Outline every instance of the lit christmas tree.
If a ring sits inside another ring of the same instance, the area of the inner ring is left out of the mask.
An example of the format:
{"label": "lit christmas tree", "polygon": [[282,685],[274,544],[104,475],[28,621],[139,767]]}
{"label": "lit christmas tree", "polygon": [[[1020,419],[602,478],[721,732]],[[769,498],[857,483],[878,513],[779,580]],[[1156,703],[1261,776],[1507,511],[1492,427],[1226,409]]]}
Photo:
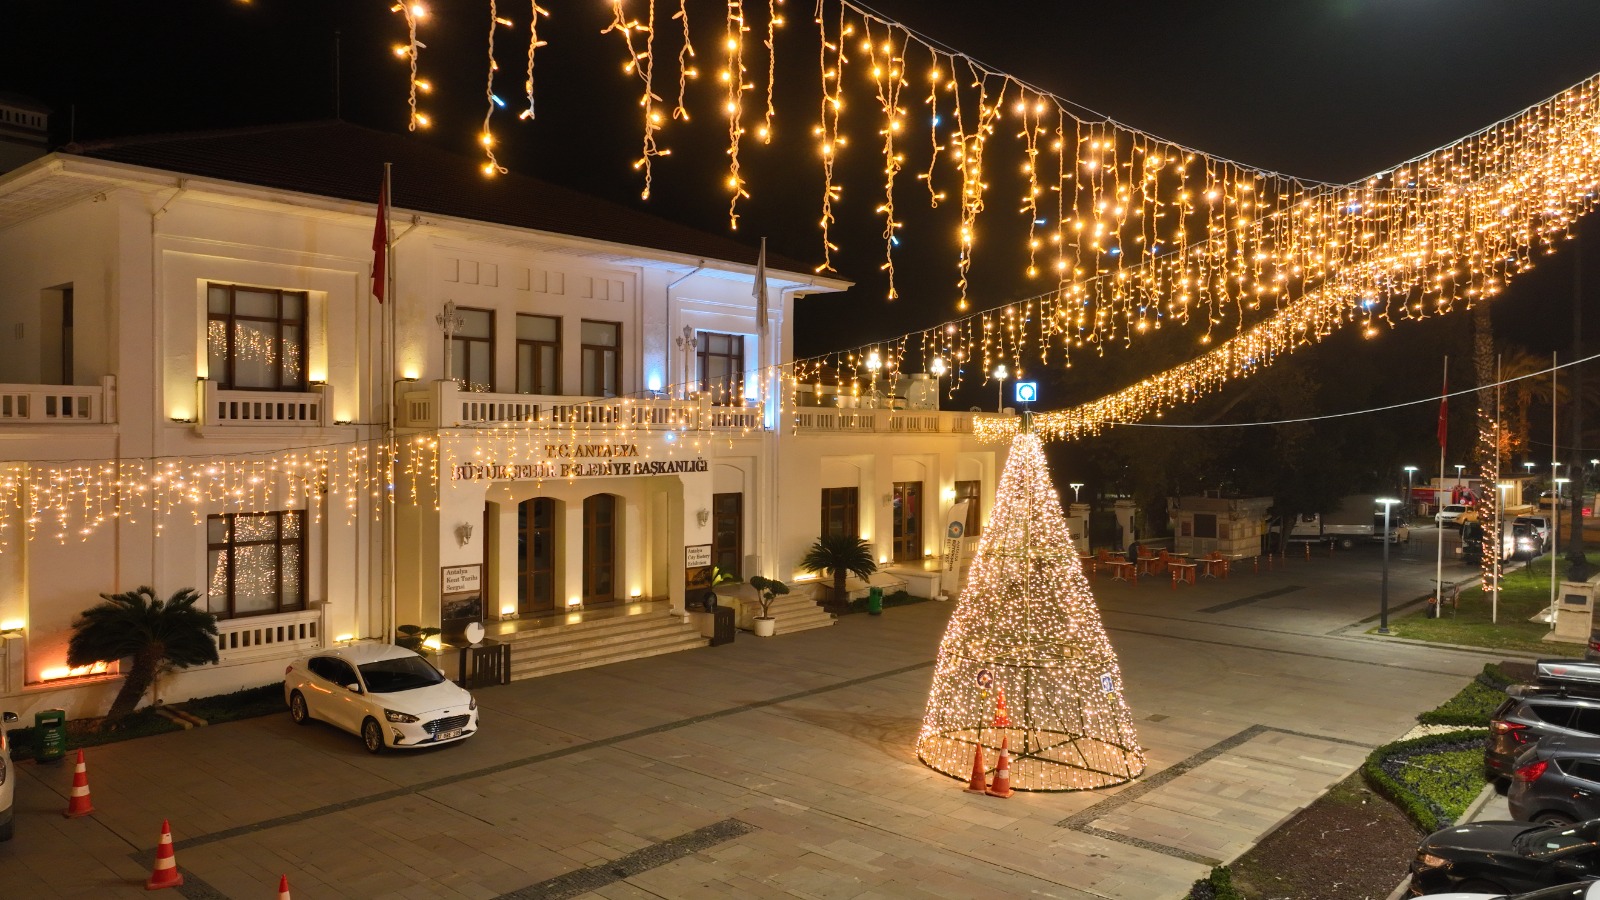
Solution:
{"label": "lit christmas tree", "polygon": [[1121,673],[1069,534],[1038,436],[1025,430],[1014,438],[991,519],[981,538],[970,574],[942,641],[917,751],[920,760],[936,770],[965,781],[971,772],[977,744],[991,769],[1004,738],[1012,755],[1010,786],[1016,790],[1055,791],[1094,789],[1122,783],[1142,774],[1146,764],[1123,693]]}

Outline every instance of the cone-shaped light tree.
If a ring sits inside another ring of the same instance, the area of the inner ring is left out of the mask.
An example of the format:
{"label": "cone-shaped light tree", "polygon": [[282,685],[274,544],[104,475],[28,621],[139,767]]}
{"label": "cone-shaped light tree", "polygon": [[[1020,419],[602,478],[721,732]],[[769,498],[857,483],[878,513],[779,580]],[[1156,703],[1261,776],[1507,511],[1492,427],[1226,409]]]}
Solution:
{"label": "cone-shaped light tree", "polygon": [[1014,439],[989,524],[982,535],[968,579],[943,638],[917,749],[920,760],[936,770],[965,781],[971,773],[976,745],[982,745],[991,767],[1004,738],[1012,755],[1010,786],[1016,790],[1059,791],[1100,788],[1125,782],[1144,772],[1145,761],[1123,693],[1122,675],[1071,540],[1038,437],[1025,431]]}

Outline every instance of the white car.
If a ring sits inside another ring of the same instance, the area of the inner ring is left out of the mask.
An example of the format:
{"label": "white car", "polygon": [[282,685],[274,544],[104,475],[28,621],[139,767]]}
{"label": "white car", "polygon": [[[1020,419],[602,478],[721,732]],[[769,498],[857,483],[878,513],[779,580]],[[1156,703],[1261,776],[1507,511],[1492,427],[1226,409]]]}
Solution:
{"label": "white car", "polygon": [[1459,504],[1451,504],[1443,506],[1435,516],[1436,524],[1441,527],[1452,526],[1458,526],[1460,517],[1468,511],[1469,507]]}
{"label": "white car", "polygon": [[477,703],[470,693],[446,679],[432,664],[411,650],[386,643],[360,643],[326,650],[290,665],[285,672],[285,698],[294,722],[305,725],[315,718],[360,736],[367,750],[375,754],[390,748],[428,747],[463,740],[475,733],[478,727]]}
{"label": "white car", "polygon": [[0,842],[12,839],[14,829],[13,812],[13,805],[16,776],[16,770],[10,757],[9,744],[5,736],[5,726],[17,722],[17,715],[12,712],[4,712],[0,719]]}
{"label": "white car", "polygon": [[1452,892],[1428,895],[1428,900],[1600,900],[1600,882],[1583,882],[1556,887],[1544,888],[1525,893],[1509,894],[1493,894],[1477,892],[1463,893]]}

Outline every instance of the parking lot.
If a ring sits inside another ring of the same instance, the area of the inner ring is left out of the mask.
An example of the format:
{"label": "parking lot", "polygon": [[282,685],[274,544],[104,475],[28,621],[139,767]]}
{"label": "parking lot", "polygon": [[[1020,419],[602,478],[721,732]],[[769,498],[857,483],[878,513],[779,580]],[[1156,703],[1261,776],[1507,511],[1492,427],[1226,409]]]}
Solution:
{"label": "parking lot", "polygon": [[[1358,765],[1369,749],[1407,731],[1416,712],[1440,704],[1495,655],[1368,638],[1360,621],[1378,610],[1376,547],[1330,556],[1318,554],[1174,589],[1165,579],[1095,583],[1150,765],[1144,777],[1116,789],[1089,793],[976,796],[917,762],[912,749],[949,604],[932,602],[843,618],[835,627],[702,649],[482,690],[482,731],[470,741],[434,750],[369,757],[355,737],[319,724],[299,729],[282,715],[110,745],[88,751],[93,817],[63,819],[72,767],[20,764],[17,838],[0,849],[0,881],[9,897],[101,897],[142,893],[164,817],[172,822],[185,897],[268,897],[286,872],[296,898],[452,897],[931,896],[1177,897],[1214,862],[1230,860]],[[1390,558],[1390,597],[1396,609],[1428,592],[1435,565],[1429,531]],[[1471,577],[1468,568],[1446,561],[1455,579]]]}

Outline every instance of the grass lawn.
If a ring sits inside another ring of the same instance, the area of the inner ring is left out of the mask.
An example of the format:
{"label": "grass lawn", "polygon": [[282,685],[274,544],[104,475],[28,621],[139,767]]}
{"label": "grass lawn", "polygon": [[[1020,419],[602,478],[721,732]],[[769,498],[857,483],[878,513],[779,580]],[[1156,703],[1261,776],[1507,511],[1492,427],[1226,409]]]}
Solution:
{"label": "grass lawn", "polygon": [[[1549,642],[1540,639],[1551,631],[1551,626],[1528,620],[1550,605],[1550,558],[1542,555],[1523,567],[1504,576],[1498,603],[1498,623],[1491,623],[1491,596],[1475,586],[1461,590],[1458,609],[1445,606],[1439,619],[1427,619],[1424,607],[1405,617],[1391,622],[1391,632],[1400,637],[1426,641],[1522,652],[1555,657],[1581,655],[1585,646],[1581,643]],[[1566,567],[1565,560],[1557,560],[1557,578],[1561,577]],[[1591,553],[1587,556],[1592,566],[1600,562],[1600,554]]]}

